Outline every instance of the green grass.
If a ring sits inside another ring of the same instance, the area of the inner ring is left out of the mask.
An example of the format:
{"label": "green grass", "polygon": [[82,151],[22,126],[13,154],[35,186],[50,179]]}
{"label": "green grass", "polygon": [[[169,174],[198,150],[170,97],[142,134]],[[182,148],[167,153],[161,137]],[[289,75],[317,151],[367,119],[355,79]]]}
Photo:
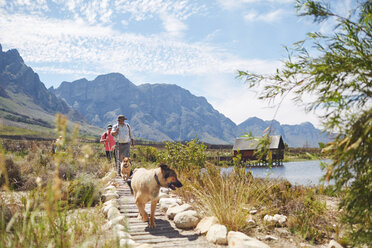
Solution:
{"label": "green grass", "polygon": [[0,135],[13,136],[21,136],[40,137],[45,137],[52,138],[53,130],[49,129],[43,130],[46,132],[41,132],[41,131],[23,128],[12,126],[7,126],[3,125],[1,126],[0,127]]}
{"label": "green grass", "polygon": [[[0,247],[78,247],[82,246],[91,247],[118,247],[118,243],[113,236],[111,232],[107,232],[101,228],[107,220],[101,211],[100,197],[103,185],[100,184],[100,179],[112,168],[103,155],[103,148],[78,142],[76,132],[72,134],[66,132],[66,122],[65,118],[60,118],[61,123],[57,123],[60,131],[57,135],[64,135],[64,149],[62,149],[55,154],[50,154],[50,142],[41,141],[37,142],[25,140],[2,140],[4,146],[0,146],[0,185],[2,190],[0,200]],[[23,128],[20,132],[29,134]],[[96,152],[96,149],[102,150],[102,152]]]}

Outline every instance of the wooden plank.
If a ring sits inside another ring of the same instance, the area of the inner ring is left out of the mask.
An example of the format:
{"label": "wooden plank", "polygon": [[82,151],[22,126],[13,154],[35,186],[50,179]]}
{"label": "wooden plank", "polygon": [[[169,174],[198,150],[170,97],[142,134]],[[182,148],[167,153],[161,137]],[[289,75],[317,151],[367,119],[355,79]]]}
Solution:
{"label": "wooden plank", "polygon": [[[137,218],[138,214],[138,210],[133,197],[127,184],[121,179],[117,177],[116,181],[118,185],[118,193],[120,197],[118,201],[120,211],[127,219],[129,232],[133,238],[138,243],[146,243],[150,244],[154,247],[162,247],[166,248],[171,247],[178,247],[182,248],[191,247],[201,248],[210,247],[220,247],[215,245],[208,243],[204,237],[197,234],[191,230],[186,231],[177,229],[172,221],[169,221],[163,212],[159,211],[158,205],[155,214],[155,221],[156,227],[153,229],[148,227],[148,222],[143,222]],[[146,212],[150,213],[150,202],[145,207]]]}

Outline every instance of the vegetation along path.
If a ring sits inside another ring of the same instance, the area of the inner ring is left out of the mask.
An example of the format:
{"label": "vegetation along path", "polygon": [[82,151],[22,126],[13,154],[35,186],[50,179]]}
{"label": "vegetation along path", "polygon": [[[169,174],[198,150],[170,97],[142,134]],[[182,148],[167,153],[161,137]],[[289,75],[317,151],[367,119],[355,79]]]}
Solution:
{"label": "vegetation along path", "polygon": [[[119,198],[119,211],[127,217],[127,219],[129,232],[135,242],[140,243],[144,243],[152,245],[154,247],[221,247],[208,242],[204,236],[199,235],[193,230],[183,230],[176,228],[175,224],[166,217],[164,213],[160,211],[158,205],[155,214],[155,221],[156,227],[152,229],[148,227],[148,223],[137,218],[138,214],[138,210],[133,197],[128,186],[120,177],[116,179]],[[148,203],[145,208],[148,214],[150,212],[150,203]]]}

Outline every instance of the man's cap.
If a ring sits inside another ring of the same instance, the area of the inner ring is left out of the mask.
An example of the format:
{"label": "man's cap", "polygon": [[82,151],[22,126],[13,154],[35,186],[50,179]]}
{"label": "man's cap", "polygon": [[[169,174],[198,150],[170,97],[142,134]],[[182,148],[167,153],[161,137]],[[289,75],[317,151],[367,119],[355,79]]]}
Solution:
{"label": "man's cap", "polygon": [[110,123],[107,127],[108,129],[113,127],[112,126]]}
{"label": "man's cap", "polygon": [[119,115],[118,118],[118,120],[121,119],[127,120],[127,118],[123,115]]}

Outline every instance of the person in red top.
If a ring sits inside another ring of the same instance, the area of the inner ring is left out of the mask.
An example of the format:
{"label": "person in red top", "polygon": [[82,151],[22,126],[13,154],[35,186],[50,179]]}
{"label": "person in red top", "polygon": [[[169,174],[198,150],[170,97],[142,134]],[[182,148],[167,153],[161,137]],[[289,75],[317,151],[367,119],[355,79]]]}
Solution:
{"label": "person in red top", "polygon": [[111,158],[114,156],[113,153],[113,152],[115,148],[115,142],[114,138],[111,133],[112,127],[112,126],[110,123],[107,127],[107,131],[101,135],[100,143],[104,143],[105,151],[106,151],[106,155],[107,159],[111,162]]}

